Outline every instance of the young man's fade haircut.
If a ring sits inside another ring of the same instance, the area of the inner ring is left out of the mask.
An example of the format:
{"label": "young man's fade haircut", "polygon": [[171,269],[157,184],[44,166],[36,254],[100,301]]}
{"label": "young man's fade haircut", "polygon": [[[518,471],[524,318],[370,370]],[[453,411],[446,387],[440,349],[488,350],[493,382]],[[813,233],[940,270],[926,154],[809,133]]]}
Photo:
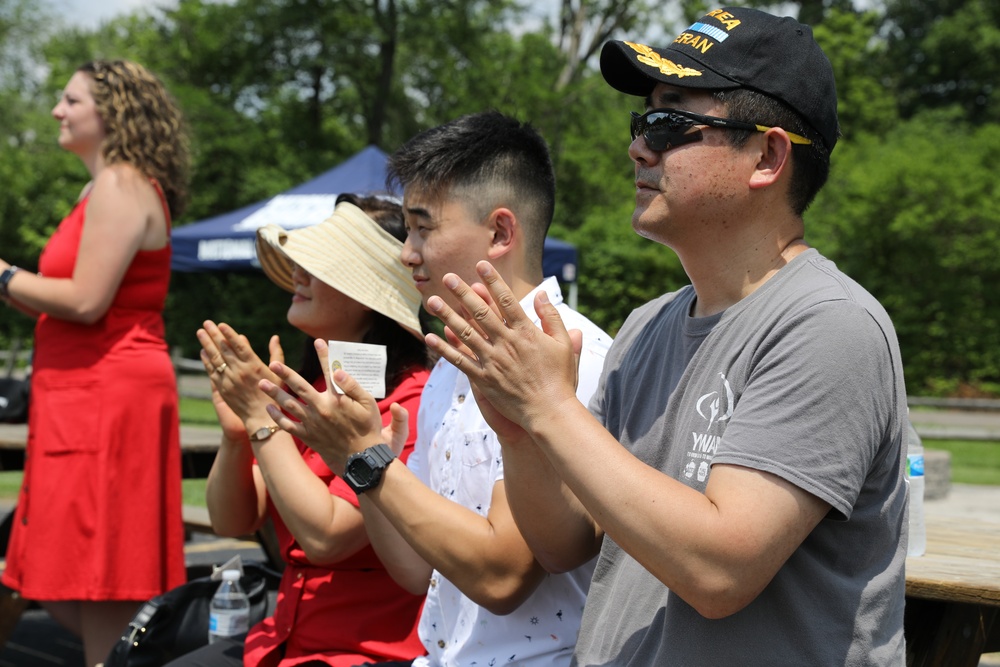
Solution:
{"label": "young man's fade haircut", "polygon": [[482,221],[496,208],[505,207],[513,212],[524,230],[526,259],[540,267],[545,237],[552,219],[555,202],[555,178],[547,143],[532,126],[493,110],[463,116],[417,135],[390,156],[388,164],[388,182],[401,188],[418,187],[430,198],[442,201],[446,198],[461,199],[470,212]]}

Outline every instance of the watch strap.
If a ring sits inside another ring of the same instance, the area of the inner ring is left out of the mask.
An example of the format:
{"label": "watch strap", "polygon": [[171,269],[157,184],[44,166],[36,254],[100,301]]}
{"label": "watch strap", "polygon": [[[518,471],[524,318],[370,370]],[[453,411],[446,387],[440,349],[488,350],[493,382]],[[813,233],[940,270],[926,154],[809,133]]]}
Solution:
{"label": "watch strap", "polygon": [[385,443],[379,443],[365,450],[370,453],[380,465],[378,466],[383,469],[394,459],[396,458],[390,448]]}
{"label": "watch strap", "polygon": [[15,273],[20,270],[17,266],[11,265],[0,273],[0,296],[5,297],[9,297],[9,283]]}
{"label": "watch strap", "polygon": [[263,427],[249,434],[249,440],[253,442],[261,442],[268,439],[281,428],[277,424],[271,424],[273,425]]}

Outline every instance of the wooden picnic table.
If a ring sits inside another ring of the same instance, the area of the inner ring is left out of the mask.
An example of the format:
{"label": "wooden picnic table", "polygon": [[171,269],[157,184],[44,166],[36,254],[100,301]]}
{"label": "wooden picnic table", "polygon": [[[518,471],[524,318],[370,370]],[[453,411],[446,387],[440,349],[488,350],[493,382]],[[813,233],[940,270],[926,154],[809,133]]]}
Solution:
{"label": "wooden picnic table", "polygon": [[907,667],[977,667],[983,653],[1000,651],[1000,522],[984,519],[928,516],[927,521],[927,549],[924,556],[907,559],[905,627],[907,646]]}

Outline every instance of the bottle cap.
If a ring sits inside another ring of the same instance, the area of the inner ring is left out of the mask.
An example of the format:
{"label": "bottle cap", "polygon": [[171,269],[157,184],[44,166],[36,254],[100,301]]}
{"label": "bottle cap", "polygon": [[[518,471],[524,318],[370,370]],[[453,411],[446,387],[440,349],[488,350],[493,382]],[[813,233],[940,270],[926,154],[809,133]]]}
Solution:
{"label": "bottle cap", "polygon": [[238,581],[241,577],[239,570],[232,569],[228,569],[223,571],[221,576],[224,581]]}

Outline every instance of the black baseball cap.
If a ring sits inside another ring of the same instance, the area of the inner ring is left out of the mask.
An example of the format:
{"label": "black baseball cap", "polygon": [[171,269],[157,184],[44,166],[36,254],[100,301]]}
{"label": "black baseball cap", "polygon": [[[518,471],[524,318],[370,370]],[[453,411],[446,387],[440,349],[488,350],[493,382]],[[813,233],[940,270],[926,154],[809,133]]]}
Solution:
{"label": "black baseball cap", "polygon": [[839,135],[836,88],[831,64],[814,38],[811,28],[789,17],[779,17],[751,8],[726,7],[709,12],[680,34],[669,47],[657,48],[626,41],[609,41],[603,47],[600,59],[601,73],[611,86],[624,93],[645,97],[651,93],[656,83],[661,82],[676,86],[713,90],[744,88],[752,89],[783,101],[800,114],[820,136],[828,150],[832,151]]}

